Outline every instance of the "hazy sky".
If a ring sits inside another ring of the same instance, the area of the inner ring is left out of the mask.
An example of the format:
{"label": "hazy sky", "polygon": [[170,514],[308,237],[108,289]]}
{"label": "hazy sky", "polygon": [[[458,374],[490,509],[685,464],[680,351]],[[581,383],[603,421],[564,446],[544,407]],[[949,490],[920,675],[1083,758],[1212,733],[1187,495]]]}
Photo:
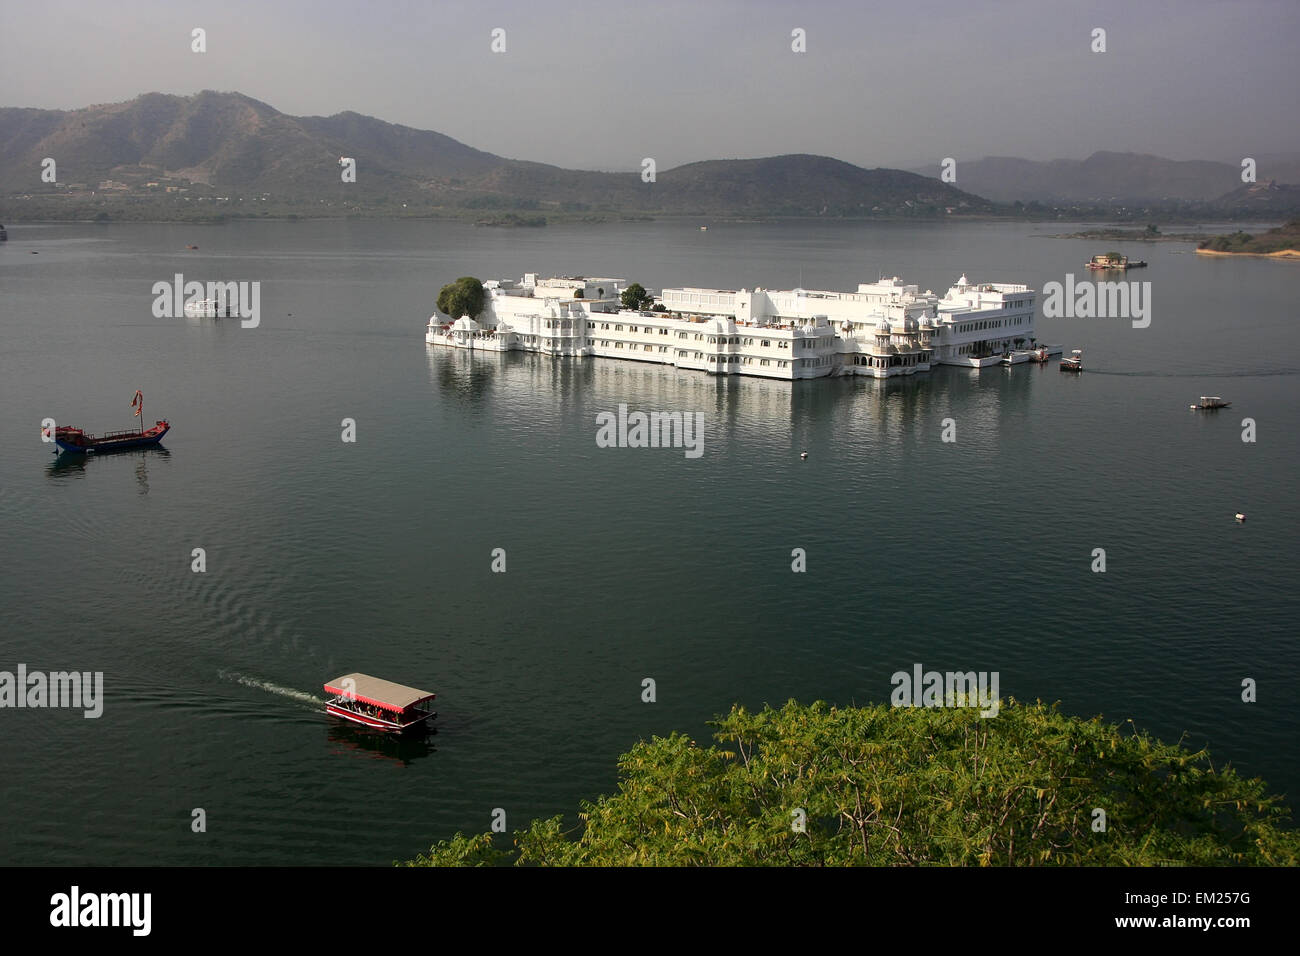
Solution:
{"label": "hazy sky", "polygon": [[[347,109],[442,133],[492,153],[579,168],[639,170],[642,157],[654,156],[661,170],[688,161],[810,151],[866,166],[910,166],[991,155],[1082,158],[1099,149],[1151,152],[1175,158],[1228,160],[1300,150],[1300,0],[1131,0],[1124,2],[1033,0],[898,0],[894,2],[623,2],[455,2],[247,0],[81,2],[0,0],[0,105],[65,109],[129,99],[148,91],[188,94],[204,89],[243,92],[289,114],[333,114]],[[207,53],[190,52],[190,32],[197,26],[207,30]],[[1091,51],[1094,27],[1106,28],[1107,52]],[[505,29],[506,52],[491,53],[491,30]],[[806,30],[807,53],[791,52],[793,29]]]}

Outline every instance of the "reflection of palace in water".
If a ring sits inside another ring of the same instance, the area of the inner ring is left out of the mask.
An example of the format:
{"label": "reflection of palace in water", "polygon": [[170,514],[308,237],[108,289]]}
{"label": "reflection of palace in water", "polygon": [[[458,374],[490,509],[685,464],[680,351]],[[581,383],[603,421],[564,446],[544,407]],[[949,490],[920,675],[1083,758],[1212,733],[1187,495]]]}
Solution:
{"label": "reflection of palace in water", "polygon": [[1040,365],[977,369],[948,368],[924,380],[912,377],[842,379],[834,382],[786,381],[697,375],[694,371],[644,363],[592,362],[513,351],[428,349],[430,380],[442,396],[478,410],[491,419],[493,430],[532,429],[559,422],[593,424],[596,413],[615,409],[622,403],[631,408],[704,412],[709,425],[736,434],[747,431],[765,435],[828,431],[837,441],[898,438],[908,433],[933,435],[959,404],[964,427],[992,429],[1025,407],[1034,380],[1049,367]]}
{"label": "reflection of palace in water", "polygon": [[1033,336],[1035,292],[1023,284],[971,283],[963,274],[943,297],[895,277],[857,285],[857,291],[663,289],[652,312],[621,308],[622,279],[575,277],[540,278],[528,273],[520,281],[492,280],[484,284],[488,298],[478,319],[463,316],[450,322],[431,316],[426,329],[427,344],[484,352],[524,351],[556,356],[591,356],[665,365],[719,375],[736,375],[785,380],[851,375],[886,378],[926,371],[939,364],[975,368],[1029,361],[1044,349]]}

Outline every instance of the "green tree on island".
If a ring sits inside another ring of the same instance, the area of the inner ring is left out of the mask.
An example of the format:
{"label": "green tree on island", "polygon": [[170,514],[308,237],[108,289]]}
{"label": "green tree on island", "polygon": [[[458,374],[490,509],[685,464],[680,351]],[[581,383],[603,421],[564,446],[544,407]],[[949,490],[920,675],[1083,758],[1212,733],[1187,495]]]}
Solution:
{"label": "green tree on island", "polygon": [[821,701],[806,707],[792,701],[754,714],[738,706],[715,722],[717,745],[702,747],[680,733],[640,742],[620,758],[618,792],[582,806],[578,827],[566,831],[562,815],[535,821],[514,835],[512,850],[500,849],[489,834],[444,840],[406,866],[491,865],[511,860],[518,865],[1119,865],[1296,865],[1300,860],[1300,834],[1286,827],[1288,812],[1261,782],[1212,765],[1208,754],[1160,742],[1132,728],[1062,715],[1055,706],[1007,702],[995,718],[981,718],[976,708],[829,707]]}
{"label": "green tree on island", "polygon": [[455,319],[468,315],[471,319],[476,319],[483,309],[486,297],[482,283],[476,278],[467,276],[459,278],[452,283],[443,286],[439,293],[436,303],[438,311]]}
{"label": "green tree on island", "polygon": [[627,310],[640,311],[651,303],[652,297],[641,284],[634,282],[623,290],[620,297],[622,307]]}

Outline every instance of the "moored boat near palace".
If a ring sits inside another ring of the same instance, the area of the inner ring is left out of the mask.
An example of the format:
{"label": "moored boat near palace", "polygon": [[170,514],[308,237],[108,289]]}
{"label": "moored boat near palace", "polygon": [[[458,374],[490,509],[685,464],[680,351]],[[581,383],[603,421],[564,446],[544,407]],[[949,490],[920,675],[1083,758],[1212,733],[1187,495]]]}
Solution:
{"label": "moored boat near palace", "polygon": [[1002,356],[1002,365],[1007,366],[1029,362],[1040,364],[1046,363],[1051,355],[1058,354],[1063,350],[1060,346],[1048,346],[1044,345],[1033,349],[1011,349]]}
{"label": "moored boat near palace", "polygon": [[331,695],[326,704],[327,713],[368,727],[391,732],[413,731],[427,728],[428,723],[438,715],[429,707],[436,694],[360,673],[350,673],[342,676],[324,685],[325,694]]}

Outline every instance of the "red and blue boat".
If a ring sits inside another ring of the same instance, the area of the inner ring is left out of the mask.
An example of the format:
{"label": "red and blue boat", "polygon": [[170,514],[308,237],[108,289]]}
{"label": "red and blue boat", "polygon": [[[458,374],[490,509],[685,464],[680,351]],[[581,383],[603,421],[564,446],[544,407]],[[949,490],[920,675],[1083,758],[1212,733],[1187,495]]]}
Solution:
{"label": "red and blue boat", "polygon": [[76,453],[94,453],[99,454],[158,445],[170,429],[169,421],[160,420],[147,430],[142,426],[143,395],[137,390],[131,404],[136,416],[142,418],[140,428],[110,432],[98,437],[74,426],[55,426],[52,436],[48,428],[42,432],[45,437],[52,438],[62,451]]}

